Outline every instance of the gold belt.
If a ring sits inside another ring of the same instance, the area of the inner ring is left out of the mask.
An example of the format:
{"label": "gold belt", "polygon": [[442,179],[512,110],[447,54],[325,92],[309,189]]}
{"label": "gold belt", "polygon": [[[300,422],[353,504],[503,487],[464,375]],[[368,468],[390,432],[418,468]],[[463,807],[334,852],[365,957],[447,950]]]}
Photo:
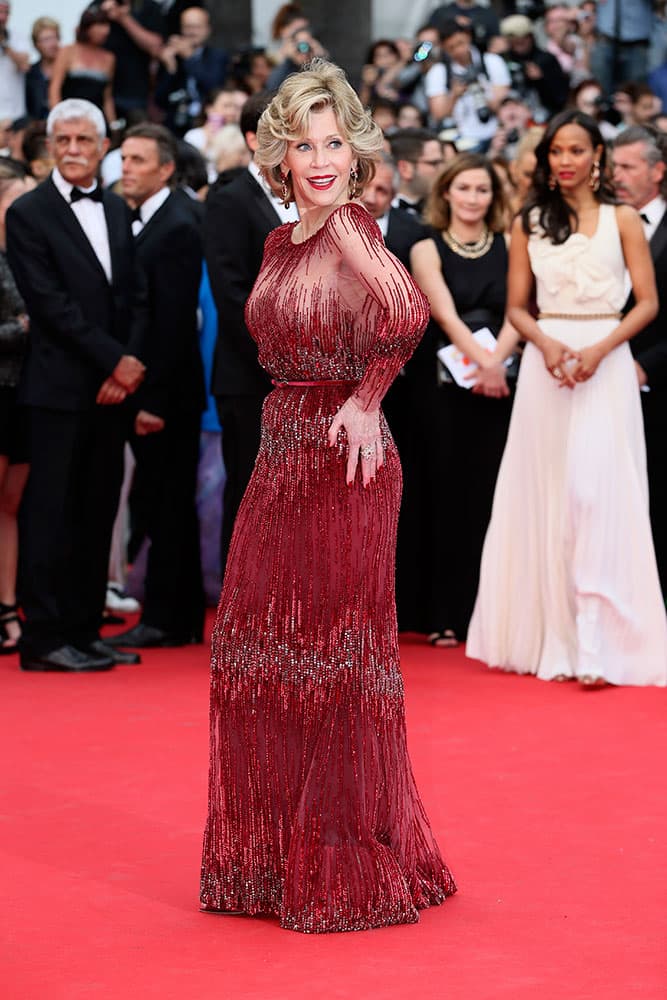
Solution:
{"label": "gold belt", "polygon": [[538,320],[547,319],[582,320],[620,319],[623,314],[618,312],[598,313],[584,313],[580,314],[551,312],[540,312],[538,315]]}

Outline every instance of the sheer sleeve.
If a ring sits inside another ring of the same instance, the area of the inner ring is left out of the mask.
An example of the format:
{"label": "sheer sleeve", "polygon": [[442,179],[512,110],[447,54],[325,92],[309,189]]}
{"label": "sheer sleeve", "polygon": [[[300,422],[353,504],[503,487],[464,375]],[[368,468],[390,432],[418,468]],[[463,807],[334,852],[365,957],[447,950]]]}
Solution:
{"label": "sheer sleeve", "polygon": [[368,322],[374,324],[373,337],[364,374],[354,393],[355,399],[367,410],[377,408],[394,379],[415,349],[429,319],[428,301],[403,266],[386,248],[377,224],[361,205],[349,204],[341,207],[328,220],[329,236],[341,258],[341,268],[349,273],[362,287],[373,308],[368,308]]}

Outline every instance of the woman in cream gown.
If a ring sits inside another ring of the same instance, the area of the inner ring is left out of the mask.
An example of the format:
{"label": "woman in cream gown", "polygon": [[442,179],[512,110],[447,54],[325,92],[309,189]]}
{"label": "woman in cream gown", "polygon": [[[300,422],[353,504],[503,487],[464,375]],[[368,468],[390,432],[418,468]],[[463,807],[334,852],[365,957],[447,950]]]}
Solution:
{"label": "woman in cream gown", "polygon": [[[623,685],[665,685],[667,678],[667,626],[650,532],[645,451],[637,376],[627,341],[655,315],[657,301],[650,257],[637,214],[630,208],[613,205],[604,190],[604,148],[594,121],[576,110],[555,116],[538,148],[534,198],[514,227],[510,264],[509,317],[527,340],[507,443],[496,487],[492,517],[484,547],[479,591],[468,637],[467,655],[494,666],[551,680],[578,679],[584,686]],[[630,271],[637,305],[621,320],[620,313],[626,298],[625,267]],[[526,310],[534,275],[539,313],[537,321]]]}

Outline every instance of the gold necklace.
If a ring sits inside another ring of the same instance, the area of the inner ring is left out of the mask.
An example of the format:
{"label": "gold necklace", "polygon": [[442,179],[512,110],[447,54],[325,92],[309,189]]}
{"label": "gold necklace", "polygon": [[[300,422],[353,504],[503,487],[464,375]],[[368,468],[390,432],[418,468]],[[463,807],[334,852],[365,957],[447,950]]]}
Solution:
{"label": "gold necklace", "polygon": [[442,236],[444,241],[453,252],[462,257],[468,259],[476,259],[487,253],[490,248],[493,241],[493,234],[486,225],[479,239],[473,243],[463,243],[454,236],[450,229],[443,231]]}

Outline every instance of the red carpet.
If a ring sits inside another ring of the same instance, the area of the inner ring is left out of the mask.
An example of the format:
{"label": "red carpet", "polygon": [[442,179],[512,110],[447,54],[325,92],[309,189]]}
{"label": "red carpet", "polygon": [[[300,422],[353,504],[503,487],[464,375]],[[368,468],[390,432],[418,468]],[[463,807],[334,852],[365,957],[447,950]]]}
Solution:
{"label": "red carpet", "polygon": [[205,810],[208,658],[205,647],[149,652],[140,667],[120,667],[106,674],[77,677],[20,673],[14,657],[1,659],[3,767],[0,852],[2,867],[0,994],[4,1000],[88,1000],[102,998],[181,1000],[390,1000],[631,1000],[663,1000],[667,994],[667,802],[664,790],[667,761],[667,691],[616,689],[585,693],[573,687],[489,672],[456,651],[436,651],[410,638],[402,644],[411,756],[426,808],[461,891],[443,906],[423,913],[420,924],[353,934],[309,937],[282,931],[274,921],[199,914],[197,907],[199,851]]}

